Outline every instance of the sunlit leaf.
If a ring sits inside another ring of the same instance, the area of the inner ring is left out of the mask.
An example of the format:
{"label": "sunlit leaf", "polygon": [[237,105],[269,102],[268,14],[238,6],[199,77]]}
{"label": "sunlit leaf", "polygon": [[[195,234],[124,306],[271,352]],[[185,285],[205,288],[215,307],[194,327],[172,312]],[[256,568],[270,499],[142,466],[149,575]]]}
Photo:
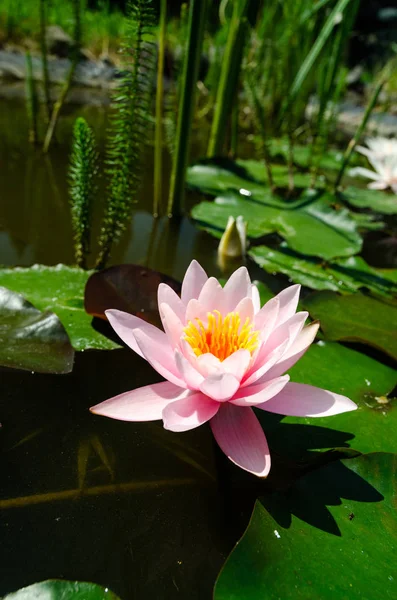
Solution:
{"label": "sunlit leaf", "polygon": [[351,293],[357,291],[361,288],[366,288],[378,294],[388,296],[397,294],[397,285],[393,278],[393,274],[385,270],[379,270],[369,266],[364,259],[358,256],[336,259],[330,262],[325,262],[297,253],[285,246],[274,249],[263,245],[252,247],[248,255],[268,273],[282,273],[286,275],[295,283],[299,283],[313,289],[337,291],[344,293]]}
{"label": "sunlit leaf", "polygon": [[364,189],[351,186],[345,189],[341,195],[341,198],[353,206],[360,208],[367,208],[375,212],[386,214],[397,214],[397,195],[392,193],[383,192],[378,190]]}
{"label": "sunlit leaf", "polygon": [[21,589],[4,597],[3,600],[118,600],[120,599],[107,588],[103,588],[98,585],[91,583],[78,582],[59,580],[49,580],[39,583],[37,583]]}
{"label": "sunlit leaf", "polygon": [[297,481],[289,492],[274,494],[264,500],[264,506],[258,501],[247,530],[231,554],[219,576],[214,593],[214,600],[262,600],[266,598],[280,598],[284,599],[309,598],[361,600],[367,598],[374,600],[393,600],[397,594],[397,580],[392,558],[397,544],[397,521],[395,508],[397,464],[397,454],[374,453],[332,463],[314,471]]}

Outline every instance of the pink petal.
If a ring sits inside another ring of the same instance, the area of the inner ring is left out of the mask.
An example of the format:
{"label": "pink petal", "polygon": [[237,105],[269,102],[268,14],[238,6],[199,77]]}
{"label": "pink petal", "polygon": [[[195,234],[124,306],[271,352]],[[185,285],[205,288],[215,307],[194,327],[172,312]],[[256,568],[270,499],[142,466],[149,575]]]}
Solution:
{"label": "pink petal", "polygon": [[197,323],[197,319],[200,319],[206,326],[208,319],[208,312],[197,299],[193,299],[189,301],[186,310],[185,323],[187,324],[190,320],[195,324]]}
{"label": "pink petal", "polygon": [[287,287],[275,297],[279,300],[280,306],[277,322],[277,325],[280,325],[292,317],[296,312],[298,304],[301,286],[298,284]]}
{"label": "pink petal", "polygon": [[240,301],[235,308],[234,311],[240,315],[241,323],[243,326],[247,318],[253,325],[254,317],[254,310],[253,303],[251,299],[246,297]]}
{"label": "pink petal", "polygon": [[279,300],[276,298],[272,298],[274,299],[269,300],[255,317],[255,329],[261,330],[261,339],[264,343],[267,340],[271,333],[274,329],[276,325],[279,311]]}
{"label": "pink petal", "polygon": [[254,313],[256,314],[260,311],[261,307],[261,304],[259,291],[256,285],[252,284],[251,288],[251,292],[254,309]]}
{"label": "pink petal", "polygon": [[308,385],[295,383],[288,383],[281,392],[270,400],[256,407],[269,412],[290,416],[309,417],[324,417],[354,410],[357,408],[356,404],[346,397],[334,393],[326,390]]}
{"label": "pink petal", "polygon": [[202,289],[198,298],[199,303],[202,305],[205,311],[210,312],[218,310],[224,315],[223,305],[224,307],[224,292],[222,287],[219,282],[214,278],[212,277],[207,280]]}
{"label": "pink petal", "polygon": [[252,368],[248,372],[245,379],[241,382],[241,387],[244,387],[252,385],[261,380],[262,377],[278,362],[285,352],[289,344],[289,339],[286,339],[280,346],[276,348],[268,355],[262,356],[260,350],[256,361]]}
{"label": "pink petal", "polygon": [[149,421],[161,419],[163,410],[168,404],[187,395],[188,391],[174,385],[168,382],[161,382],[126,392],[105,401],[91,408],[90,411],[95,414],[125,421]]}
{"label": "pink petal", "polygon": [[303,328],[309,312],[303,311],[295,314],[286,321],[273,330],[267,341],[262,347],[262,352],[264,353],[273,351],[273,349],[279,346],[284,340],[289,339],[288,349],[292,345]]}
{"label": "pink petal", "polygon": [[229,373],[215,373],[208,376],[200,385],[200,390],[207,396],[208,396],[214,400],[221,402],[228,400],[235,394],[240,384],[239,380],[233,375]]}
{"label": "pink petal", "polygon": [[379,190],[383,190],[387,189],[388,185],[387,182],[381,181],[376,181],[369,183],[367,187],[370,189]]}
{"label": "pink petal", "polygon": [[260,477],[266,477],[270,470],[270,455],[268,446],[265,435],[258,421],[251,408],[235,406],[229,403],[226,403],[221,405],[217,414],[211,419],[210,424],[213,434],[218,444],[222,450],[231,461],[239,467]]}
{"label": "pink petal", "polygon": [[230,373],[234,375],[238,381],[241,381],[247,370],[251,361],[251,354],[248,350],[244,349],[239,349],[224,360],[220,364],[220,369],[226,373]]}
{"label": "pink petal", "polygon": [[214,401],[200,393],[194,393],[181,400],[168,404],[163,411],[162,416],[165,429],[177,432],[187,431],[195,428],[210,420],[219,410],[220,404]]}
{"label": "pink petal", "polygon": [[247,297],[251,298],[251,281],[246,267],[240,267],[229,278],[224,287],[224,295],[225,299],[223,309],[225,314],[236,310],[237,304],[242,300]]}
{"label": "pink petal", "polygon": [[172,383],[180,387],[185,388],[187,387],[185,381],[181,378],[175,362],[173,349],[167,343],[167,346],[159,344],[146,334],[144,330],[134,330],[135,339],[141,351],[143,356],[159,374]]}
{"label": "pink petal", "polygon": [[176,365],[181,376],[187,385],[190,389],[197,390],[204,379],[203,375],[196,370],[180,351],[176,350],[175,355],[175,359]]}
{"label": "pink petal", "polygon": [[158,290],[158,306],[164,303],[170,306],[170,307],[183,324],[185,323],[185,319],[186,307],[180,298],[172,288],[166,284],[160,283]]}
{"label": "pink petal", "polygon": [[293,343],[282,357],[282,360],[273,366],[266,374],[266,379],[276,377],[285,373],[299,360],[308,349],[314,340],[316,336],[319,326],[319,322],[313,322],[302,330],[298,335]]}
{"label": "pink petal", "polygon": [[182,302],[186,305],[193,298],[197,299],[198,298],[202,288],[206,282],[208,278],[204,270],[196,260],[193,260],[190,264],[187,270],[182,283],[181,296]]}
{"label": "pink petal", "polygon": [[179,346],[180,341],[183,334],[183,330],[184,328],[182,322],[168,304],[162,303],[159,307],[159,311],[163,326],[168,339],[171,346],[175,348],[175,347]]}
{"label": "pink petal", "polygon": [[140,330],[144,331],[146,335],[150,337],[158,344],[165,348],[169,348],[169,344],[165,333],[156,327],[131,314],[115,309],[110,309],[105,311],[105,313],[112,327],[121,339],[124,342],[139,355],[144,358],[135,338],[134,330]]}
{"label": "pink petal", "polygon": [[198,370],[206,377],[212,374],[217,373],[222,371],[221,365],[221,361],[211,353],[206,353],[201,355],[196,358]]}
{"label": "pink petal", "polygon": [[289,381],[290,377],[287,375],[282,377],[278,377],[260,384],[254,385],[248,387],[240,388],[233,398],[230,402],[235,405],[240,406],[252,406],[263,403],[279,393]]}

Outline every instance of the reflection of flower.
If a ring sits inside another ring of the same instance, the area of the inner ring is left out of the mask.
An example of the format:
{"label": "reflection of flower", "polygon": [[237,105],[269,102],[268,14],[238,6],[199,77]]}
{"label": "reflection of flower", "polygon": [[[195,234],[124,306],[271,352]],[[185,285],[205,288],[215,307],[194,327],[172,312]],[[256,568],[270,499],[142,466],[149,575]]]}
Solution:
{"label": "reflection of flower", "polygon": [[358,146],[356,149],[362,154],[366,156],[375,170],[373,171],[361,167],[357,167],[350,170],[350,175],[354,176],[359,175],[374,180],[367,186],[371,189],[375,189],[382,190],[390,188],[397,194],[397,140],[381,137],[376,138],[370,138],[365,141],[368,147]]}
{"label": "reflection of flower", "polygon": [[308,312],[296,312],[300,288],[297,284],[289,287],[261,307],[257,288],[251,284],[247,269],[243,266],[234,272],[223,289],[216,279],[208,277],[197,262],[193,261],[187,271],[182,286],[181,299],[168,285],[160,284],[158,291],[159,310],[165,332],[136,317],[117,310],[106,311],[109,321],[122,340],[154,367],[167,381],[151,385],[121,394],[92,408],[94,413],[126,421],[147,421],[163,419],[164,428],[177,432],[189,430],[209,421],[216,440],[223,451],[236,465],[258,476],[266,476],[270,469],[270,457],[266,437],[251,407],[280,414],[309,417],[332,415],[356,409],[356,405],[347,398],[331,392],[307,385],[289,382],[289,376],[285,374],[299,359],[314,340],[318,327],[316,322],[304,328]]}

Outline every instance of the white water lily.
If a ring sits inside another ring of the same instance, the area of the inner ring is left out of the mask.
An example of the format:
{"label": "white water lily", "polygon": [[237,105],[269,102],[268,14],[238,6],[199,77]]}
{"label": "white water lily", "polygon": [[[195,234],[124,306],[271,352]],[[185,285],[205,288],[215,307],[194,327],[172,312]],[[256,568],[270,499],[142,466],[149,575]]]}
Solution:
{"label": "white water lily", "polygon": [[367,147],[363,146],[357,146],[356,150],[366,156],[374,169],[373,171],[369,169],[361,167],[357,167],[350,170],[350,175],[355,176],[362,176],[372,180],[368,185],[369,189],[384,190],[389,188],[397,195],[397,140],[381,137],[376,138],[368,138],[366,141]]}

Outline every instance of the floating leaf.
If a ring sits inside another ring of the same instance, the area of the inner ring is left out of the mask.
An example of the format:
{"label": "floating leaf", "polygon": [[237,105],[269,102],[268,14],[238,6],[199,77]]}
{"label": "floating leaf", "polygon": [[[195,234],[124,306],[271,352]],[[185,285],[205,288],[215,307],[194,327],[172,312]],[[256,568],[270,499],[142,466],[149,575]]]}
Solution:
{"label": "floating leaf", "polygon": [[397,293],[397,286],[393,278],[393,273],[386,270],[378,270],[369,266],[364,259],[358,256],[337,259],[327,263],[297,253],[285,246],[274,249],[262,245],[251,248],[248,255],[268,273],[282,273],[286,275],[295,283],[299,283],[313,289],[337,291],[344,293],[352,293],[364,287],[378,294],[388,296]]}
{"label": "floating leaf", "polygon": [[106,319],[104,312],[108,308],[118,309],[138,316],[154,324],[159,325],[159,318],[157,296],[158,287],[161,282],[167,284],[179,294],[181,289],[181,284],[172,278],[156,271],[137,265],[124,264],[111,267],[97,273],[93,273],[88,280],[86,285],[84,302],[86,311],[91,315]]}
{"label": "floating leaf", "polygon": [[49,580],[39,583],[37,583],[21,589],[4,597],[3,600],[119,600],[119,598],[108,589],[92,583],[75,582],[60,580]]}
{"label": "floating leaf", "polygon": [[289,372],[292,381],[322,388],[347,396],[357,404],[358,410],[329,417],[319,418],[303,418],[285,417],[267,432],[268,441],[272,450],[301,460],[305,458],[308,450],[323,449],[348,445],[361,452],[381,451],[394,452],[397,446],[397,400],[387,398],[397,384],[397,371],[364,354],[334,342],[319,342],[310,347],[308,351]]}
{"label": "floating leaf", "polygon": [[303,301],[303,305],[309,312],[312,318],[320,320],[322,330],[329,341],[346,341],[361,342],[372,346],[381,350],[397,360],[397,303],[387,303],[375,298],[359,294],[341,296],[333,292],[318,292],[312,294]]}
{"label": "floating leaf", "polygon": [[91,323],[92,319],[84,310],[84,287],[91,272],[76,268],[63,265],[51,266],[35,265],[29,268],[0,269],[0,284],[16,292],[20,293],[30,301],[37,309],[45,311],[53,311],[59,318],[69,336],[71,343],[76,350],[97,349],[111,349],[120,347],[116,343],[108,339],[93,328]]}
{"label": "floating leaf", "polygon": [[397,522],[395,509],[397,460],[396,454],[374,453],[332,463],[314,471],[297,481],[289,492],[275,494],[265,500],[266,509],[261,503],[257,502],[248,528],[228,559],[218,579],[214,593],[214,600],[261,600],[265,598],[280,598],[284,599],[309,598],[362,600],[369,597],[373,600],[393,600],[397,595],[397,580],[393,561],[397,540]]}
{"label": "floating leaf", "polygon": [[0,365],[10,367],[46,373],[64,374],[72,371],[74,358],[74,352],[64,328],[56,315],[48,312],[43,313],[27,301],[19,294],[5,288],[0,287]]}
{"label": "floating leaf", "polygon": [[342,200],[346,201],[353,206],[360,208],[367,208],[375,212],[386,214],[397,214],[397,195],[392,193],[388,193],[376,190],[357,188],[352,186],[346,188],[341,195]]}
{"label": "floating leaf", "polygon": [[[319,162],[319,167],[325,170],[338,171],[342,165],[343,153],[339,150],[329,149],[323,153]],[[293,147],[293,163],[307,169],[310,164],[312,152],[312,149],[310,145],[305,145],[295,144]],[[270,146],[270,152],[273,157],[281,156],[286,161],[288,162],[290,150],[289,143],[287,138],[271,139]],[[353,159],[357,165],[360,160],[358,156],[354,155]]]}
{"label": "floating leaf", "polygon": [[247,235],[256,238],[275,231],[288,241],[289,246],[296,251],[328,259],[355,254],[361,250],[362,240],[358,230],[358,224],[346,208],[335,208],[335,197],[331,194],[310,190],[306,191],[294,202],[284,201],[278,196],[272,195],[270,189],[260,182],[265,172],[263,164],[252,161],[241,161],[237,164],[229,162],[231,166],[229,170],[216,164],[206,163],[193,166],[189,171],[188,182],[202,191],[218,195],[214,202],[203,202],[192,209],[192,217],[201,222],[206,230],[218,237],[224,230],[230,216],[237,218],[240,214],[247,223]]}

